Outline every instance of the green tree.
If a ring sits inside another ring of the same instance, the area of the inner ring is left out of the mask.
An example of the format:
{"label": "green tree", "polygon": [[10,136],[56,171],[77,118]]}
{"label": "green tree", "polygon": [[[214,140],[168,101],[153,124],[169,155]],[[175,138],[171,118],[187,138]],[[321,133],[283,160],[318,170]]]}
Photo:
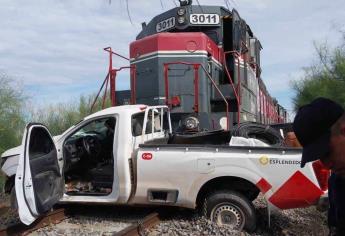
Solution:
{"label": "green tree", "polygon": [[304,74],[302,78],[293,82],[292,87],[295,92],[295,97],[293,98],[294,108],[296,111],[301,106],[310,102],[318,97],[324,97],[332,99],[345,107],[345,32],[343,32],[342,36],[343,41],[341,45],[332,49],[325,43],[317,45],[315,43],[315,47],[317,54],[317,61],[310,66],[304,69]]}
{"label": "green tree", "polygon": [[13,81],[10,77],[3,73],[1,73],[0,76],[0,154],[7,149],[16,146],[20,144],[23,130],[25,125],[23,109],[25,102],[26,97],[25,97],[23,92]]}

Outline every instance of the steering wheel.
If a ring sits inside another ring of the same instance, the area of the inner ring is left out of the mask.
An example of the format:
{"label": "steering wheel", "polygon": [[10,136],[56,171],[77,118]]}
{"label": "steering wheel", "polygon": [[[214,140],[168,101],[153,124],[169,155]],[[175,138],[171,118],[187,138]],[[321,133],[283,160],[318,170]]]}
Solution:
{"label": "steering wheel", "polygon": [[96,135],[90,135],[83,137],[83,146],[88,156],[96,159],[99,155],[101,152],[102,146],[100,141],[98,137],[96,136],[100,134],[99,133],[95,131],[88,132],[96,134]]}

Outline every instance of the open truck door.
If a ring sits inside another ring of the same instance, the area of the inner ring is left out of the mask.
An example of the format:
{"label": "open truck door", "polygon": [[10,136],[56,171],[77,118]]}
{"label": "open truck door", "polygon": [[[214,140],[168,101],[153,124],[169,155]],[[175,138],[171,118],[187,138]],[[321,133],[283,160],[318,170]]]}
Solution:
{"label": "open truck door", "polygon": [[15,182],[15,186],[19,215],[20,219],[24,224],[28,225],[35,221],[39,216],[47,212],[59,201],[63,194],[64,182],[61,170],[58,164],[57,155],[57,150],[53,140],[48,130],[43,124],[31,123],[26,126],[22,141],[22,147],[17,170]]}

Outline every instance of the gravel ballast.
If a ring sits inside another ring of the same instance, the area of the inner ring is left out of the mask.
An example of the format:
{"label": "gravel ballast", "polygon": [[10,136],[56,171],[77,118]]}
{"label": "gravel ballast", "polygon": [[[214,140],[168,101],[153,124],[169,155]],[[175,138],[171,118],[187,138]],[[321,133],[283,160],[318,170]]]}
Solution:
{"label": "gravel ballast", "polygon": [[241,232],[225,227],[220,227],[217,225],[204,218],[200,218],[195,212],[184,210],[162,213],[162,223],[146,232],[146,235],[226,235],[237,235],[266,236],[270,235],[279,236],[323,236],[328,235],[327,221],[326,212],[319,212],[314,206],[307,208],[286,210],[274,212],[271,216],[271,227],[268,227],[268,220],[266,204],[261,196],[254,202],[257,212],[257,228],[253,233]]}
{"label": "gravel ballast", "polygon": [[[156,211],[161,215],[161,223],[149,230],[143,231],[143,235],[183,235],[239,235],[266,236],[270,235],[297,236],[328,235],[326,212],[318,212],[315,207],[279,211],[271,215],[271,227],[268,227],[268,221],[266,203],[260,198],[254,202],[257,212],[257,229],[252,233],[241,232],[225,227],[220,227],[206,219],[200,217],[195,211],[183,209],[162,207],[158,208],[116,207],[110,206],[100,206],[66,205],[65,207],[74,213],[71,218],[67,219],[56,225],[51,225],[34,232],[30,235],[111,235],[130,225],[141,220],[151,212]],[[0,216],[0,228],[4,227],[19,221],[16,212],[10,211],[8,213]],[[8,204],[8,197],[0,194],[0,199],[2,204]]]}

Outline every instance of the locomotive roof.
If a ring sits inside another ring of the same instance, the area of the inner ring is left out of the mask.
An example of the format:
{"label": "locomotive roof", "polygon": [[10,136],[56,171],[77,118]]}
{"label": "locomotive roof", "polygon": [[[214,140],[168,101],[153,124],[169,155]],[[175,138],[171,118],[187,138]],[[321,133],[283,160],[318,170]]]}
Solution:
{"label": "locomotive roof", "polygon": [[[187,19],[190,14],[217,14],[221,17],[233,17],[234,14],[246,25],[247,31],[250,37],[255,37],[250,27],[240,16],[236,9],[230,10],[221,6],[211,6],[205,5],[201,6],[197,5],[189,5],[187,6],[175,7],[156,16],[151,19],[148,24],[142,23],[143,27],[141,31],[136,38],[137,40],[150,35],[158,33],[156,29],[157,24],[171,18],[178,16],[177,13],[179,9],[184,8],[186,11],[186,15]],[[205,26],[195,25],[189,24],[188,22],[184,24],[178,24],[177,22],[175,27],[165,31],[171,31],[175,32],[184,31],[196,31],[192,29],[194,28],[198,31],[202,31],[200,27],[210,28],[214,27],[215,28],[220,28],[222,24],[214,25],[209,25]],[[189,28],[189,30],[185,29]]]}

